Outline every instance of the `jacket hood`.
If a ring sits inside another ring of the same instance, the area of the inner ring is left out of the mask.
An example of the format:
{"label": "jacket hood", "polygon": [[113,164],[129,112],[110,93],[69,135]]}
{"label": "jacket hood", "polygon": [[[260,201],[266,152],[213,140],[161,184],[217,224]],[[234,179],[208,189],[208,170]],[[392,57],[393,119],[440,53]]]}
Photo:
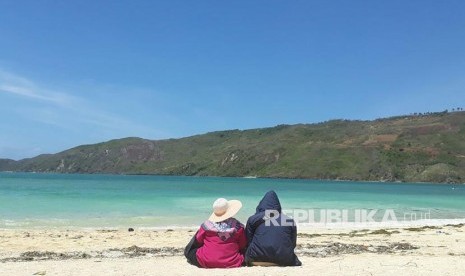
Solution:
{"label": "jacket hood", "polygon": [[271,190],[266,193],[256,208],[256,212],[263,212],[266,210],[277,210],[280,214],[281,212],[281,205],[278,197],[275,191]]}

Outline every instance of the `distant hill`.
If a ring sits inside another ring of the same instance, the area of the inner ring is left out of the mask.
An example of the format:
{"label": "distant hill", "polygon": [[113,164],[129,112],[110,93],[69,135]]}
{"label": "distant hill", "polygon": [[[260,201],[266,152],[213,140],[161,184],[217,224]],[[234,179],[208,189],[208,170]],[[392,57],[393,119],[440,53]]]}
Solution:
{"label": "distant hill", "polygon": [[281,125],[269,128],[220,131],[178,139],[159,140],[155,141],[138,138],[127,138],[91,145],[80,146],[55,154],[41,155],[33,158],[16,161],[0,159],[0,171],[52,172],[65,173],[106,173],[216,176],[244,176],[351,180],[429,182],[446,182],[461,183],[465,182],[465,112],[443,112],[425,115],[403,116],[367,121],[334,120],[316,124]]}
{"label": "distant hill", "polygon": [[13,160],[9,159],[0,159],[0,171],[4,171],[3,167],[4,168],[7,168],[11,166],[13,166],[18,163],[17,162]]}

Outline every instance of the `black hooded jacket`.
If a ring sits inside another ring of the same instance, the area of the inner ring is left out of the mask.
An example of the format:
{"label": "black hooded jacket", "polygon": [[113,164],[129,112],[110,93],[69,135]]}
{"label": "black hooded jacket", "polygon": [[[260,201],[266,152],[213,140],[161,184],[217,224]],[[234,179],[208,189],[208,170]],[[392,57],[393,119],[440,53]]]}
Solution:
{"label": "black hooded jacket", "polygon": [[[281,206],[278,197],[274,191],[268,191],[265,195],[256,208],[256,213],[248,219],[246,227],[246,233],[248,242],[248,246],[245,255],[245,263],[249,264],[254,261],[259,262],[269,262],[277,264],[281,266],[300,266],[301,264],[294,252],[296,244],[297,233],[297,229],[293,220],[281,213]],[[278,215],[270,218],[266,216],[266,210],[273,210],[267,214],[273,213]],[[288,227],[283,224],[293,224]]]}

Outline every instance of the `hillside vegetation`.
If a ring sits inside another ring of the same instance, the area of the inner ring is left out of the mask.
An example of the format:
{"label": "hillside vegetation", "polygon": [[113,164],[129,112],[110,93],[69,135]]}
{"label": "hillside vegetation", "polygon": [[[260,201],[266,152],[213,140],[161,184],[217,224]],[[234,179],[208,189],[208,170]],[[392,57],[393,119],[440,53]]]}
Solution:
{"label": "hillside vegetation", "polygon": [[214,176],[245,176],[326,179],[425,182],[446,182],[463,183],[465,178],[465,112],[442,113],[418,116],[405,116],[367,121],[334,120],[316,124],[281,125],[270,128],[220,131],[178,139],[159,140],[155,141],[138,138],[127,138],[91,145],[79,146],[56,154],[42,155],[33,158],[16,161],[4,159],[0,161],[0,171],[12,171],[74,173],[111,173]]}

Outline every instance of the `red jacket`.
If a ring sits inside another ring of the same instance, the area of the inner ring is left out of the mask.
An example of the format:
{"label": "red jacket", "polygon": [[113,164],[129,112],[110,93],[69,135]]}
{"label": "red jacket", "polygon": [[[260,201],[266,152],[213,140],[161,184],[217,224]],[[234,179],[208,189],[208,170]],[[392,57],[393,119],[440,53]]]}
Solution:
{"label": "red jacket", "polygon": [[216,223],[206,220],[201,226],[196,236],[196,240],[201,246],[197,251],[196,256],[200,265],[205,268],[227,268],[240,267],[244,260],[243,252],[247,244],[244,227],[239,221],[233,218],[230,218],[222,222]]}

